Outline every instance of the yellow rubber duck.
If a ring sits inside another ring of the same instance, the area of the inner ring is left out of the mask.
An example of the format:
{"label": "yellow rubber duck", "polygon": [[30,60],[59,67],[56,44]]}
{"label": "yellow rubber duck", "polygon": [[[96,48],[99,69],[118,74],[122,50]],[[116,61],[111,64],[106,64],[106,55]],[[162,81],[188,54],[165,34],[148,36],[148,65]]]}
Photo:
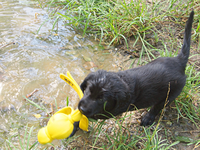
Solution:
{"label": "yellow rubber duck", "polygon": [[[38,139],[39,143],[43,144],[50,143],[55,139],[64,139],[70,136],[74,128],[74,127],[73,123],[76,122],[80,121],[79,124],[79,128],[85,131],[88,131],[88,118],[79,111],[78,109],[76,110],[69,106],[63,108],[57,112],[51,117],[46,126],[40,129],[38,133]],[[79,86],[73,78],[69,72],[67,72],[67,76],[63,75],[65,74],[60,74],[60,78],[62,79],[70,85],[78,94],[80,99],[83,97],[83,94]]]}

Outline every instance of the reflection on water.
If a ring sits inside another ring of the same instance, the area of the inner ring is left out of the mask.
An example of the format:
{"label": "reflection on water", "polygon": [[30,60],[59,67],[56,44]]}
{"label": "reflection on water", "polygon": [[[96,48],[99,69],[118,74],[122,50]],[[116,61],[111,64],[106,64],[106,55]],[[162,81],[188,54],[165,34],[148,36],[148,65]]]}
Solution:
{"label": "reflection on water", "polygon": [[[28,102],[24,101],[24,96],[38,88],[38,90],[35,94],[41,100],[47,104],[54,103],[57,99],[58,106],[62,107],[65,106],[67,96],[69,96],[70,101],[69,105],[75,108],[78,102],[78,97],[73,89],[58,77],[61,72],[65,74],[68,70],[79,84],[91,70],[102,69],[116,70],[113,64],[113,56],[107,53],[108,51],[103,50],[93,41],[78,34],[69,27],[64,26],[64,22],[60,21],[58,24],[58,31],[52,33],[51,30],[53,21],[49,21],[43,25],[38,35],[37,32],[41,25],[48,17],[46,10],[39,8],[38,3],[34,1],[26,0],[4,0],[0,2],[0,85],[0,96],[1,116],[0,121],[2,122],[0,126],[0,146],[4,143],[5,139],[9,138],[15,134],[28,123],[39,127],[39,120],[32,115],[39,113],[44,113],[33,106],[27,104]],[[12,105],[12,109],[8,108]]]}

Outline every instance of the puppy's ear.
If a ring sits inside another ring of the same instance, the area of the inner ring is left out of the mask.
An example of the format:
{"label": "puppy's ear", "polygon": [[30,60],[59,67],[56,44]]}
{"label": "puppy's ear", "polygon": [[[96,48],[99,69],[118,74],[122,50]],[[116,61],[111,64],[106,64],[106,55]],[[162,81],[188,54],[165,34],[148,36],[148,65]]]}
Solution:
{"label": "puppy's ear", "polygon": [[113,93],[113,97],[115,101],[115,105],[112,110],[111,112],[113,115],[117,115],[121,113],[126,111],[128,106],[130,105],[130,90],[128,85],[122,80],[118,80],[118,82],[113,82],[118,84],[116,84],[109,89],[111,89]]}
{"label": "puppy's ear", "polygon": [[87,80],[85,80],[81,83],[80,87],[83,93],[84,93],[85,90],[87,86]]}
{"label": "puppy's ear", "polygon": [[83,81],[80,86],[81,89],[83,93],[84,93],[84,92],[87,87],[88,83],[86,83],[90,80],[94,80],[93,79],[95,75],[94,73],[90,73]]}

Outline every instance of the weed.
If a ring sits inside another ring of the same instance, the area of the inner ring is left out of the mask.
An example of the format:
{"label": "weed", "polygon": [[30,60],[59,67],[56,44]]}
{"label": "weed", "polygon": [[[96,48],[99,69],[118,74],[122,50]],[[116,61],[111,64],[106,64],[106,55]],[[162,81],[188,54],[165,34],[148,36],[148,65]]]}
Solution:
{"label": "weed", "polygon": [[[74,0],[70,1],[68,0],[60,2],[53,0],[47,5],[50,7],[55,7],[51,14],[55,17],[61,16],[67,21],[67,25],[71,25],[78,30],[82,31],[83,35],[88,34],[92,34],[98,38],[95,39],[99,39],[100,42],[108,42],[109,45],[114,44],[119,44],[123,42],[128,46],[128,37],[134,36],[136,39],[139,35],[141,40],[145,40],[145,34],[151,33],[157,24],[162,24],[169,21],[173,21],[178,24],[182,24],[184,26],[180,20],[182,16],[186,17],[186,15],[190,10],[190,8],[199,6],[195,0],[195,2],[191,1],[186,2],[174,0],[169,0],[165,1],[159,0],[150,3],[145,0],[136,0],[138,1],[130,0],[131,1],[122,0],[124,1],[118,0],[111,1],[107,0]],[[60,10],[64,10],[66,12],[64,14],[60,12]],[[199,23],[196,29],[198,35]],[[177,9],[181,7],[184,9]],[[59,12],[57,9],[59,7]],[[56,18],[55,22],[58,20]]]}
{"label": "weed", "polygon": [[[118,119],[110,119],[109,121],[93,122],[91,124],[92,130],[88,138],[90,142],[85,145],[85,148],[90,147],[98,149],[115,149],[119,150],[132,149],[143,149],[147,150],[164,149],[166,150],[179,143],[179,141],[177,141],[171,144],[166,140],[168,139],[164,139],[159,135],[160,129],[155,128],[153,126],[153,125],[147,128],[144,127],[140,128],[130,128],[130,124],[127,121],[128,117],[130,117],[134,114],[130,114]],[[153,131],[152,133],[152,129],[153,127]]]}
{"label": "weed", "polygon": [[[29,98],[24,97],[29,103],[30,101],[30,104],[41,110],[46,111],[48,114],[48,112],[47,108],[42,105],[41,106],[38,104],[28,99]],[[57,102],[56,105],[57,107]]]}
{"label": "weed", "polygon": [[8,149],[12,149],[14,148],[16,150],[20,149],[27,150],[36,149],[34,150],[38,149],[37,146],[38,142],[37,141],[32,144],[30,142],[32,135],[31,136],[34,127],[32,126],[29,131],[28,133],[28,125],[27,123],[26,127],[23,140],[22,141],[20,133],[18,133],[19,147],[15,146],[17,145],[13,143],[11,139],[11,138],[6,140],[7,143],[5,144],[7,145],[6,148],[6,149],[10,148]]}

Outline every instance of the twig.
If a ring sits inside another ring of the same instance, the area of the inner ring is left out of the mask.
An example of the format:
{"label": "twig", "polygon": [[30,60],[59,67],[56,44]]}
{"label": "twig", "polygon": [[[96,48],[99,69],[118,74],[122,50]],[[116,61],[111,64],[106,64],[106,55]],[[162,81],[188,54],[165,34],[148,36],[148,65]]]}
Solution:
{"label": "twig", "polygon": [[101,148],[89,145],[89,147],[97,149],[101,150],[99,149],[104,149],[102,148]]}
{"label": "twig", "polygon": [[[165,108],[169,101],[168,101],[170,90],[170,81],[168,85],[168,90],[167,95],[164,106],[161,113],[160,117],[158,121],[158,125],[157,123],[155,130],[156,132],[158,128],[160,122],[163,117],[164,112],[164,108]],[[155,131],[153,135],[151,138],[151,140],[152,140],[155,134]]]}
{"label": "twig", "polygon": [[189,132],[191,134],[195,132],[199,133],[200,131],[198,130],[192,130],[188,131],[180,131],[178,132],[185,133]]}
{"label": "twig", "polygon": [[51,112],[54,114],[53,104],[51,103],[50,102],[51,108]]}
{"label": "twig", "polygon": [[9,45],[14,44],[15,44],[15,42],[11,42],[7,44],[0,47],[0,49],[1,49]]}
{"label": "twig", "polygon": [[[35,90],[26,96],[26,98],[27,98],[31,97],[34,93],[38,91],[38,89],[35,89]],[[26,100],[25,98],[24,100]]]}
{"label": "twig", "polygon": [[196,147],[197,149],[200,145],[200,142],[197,146],[196,144],[194,148],[193,149],[193,150],[197,150]]}

